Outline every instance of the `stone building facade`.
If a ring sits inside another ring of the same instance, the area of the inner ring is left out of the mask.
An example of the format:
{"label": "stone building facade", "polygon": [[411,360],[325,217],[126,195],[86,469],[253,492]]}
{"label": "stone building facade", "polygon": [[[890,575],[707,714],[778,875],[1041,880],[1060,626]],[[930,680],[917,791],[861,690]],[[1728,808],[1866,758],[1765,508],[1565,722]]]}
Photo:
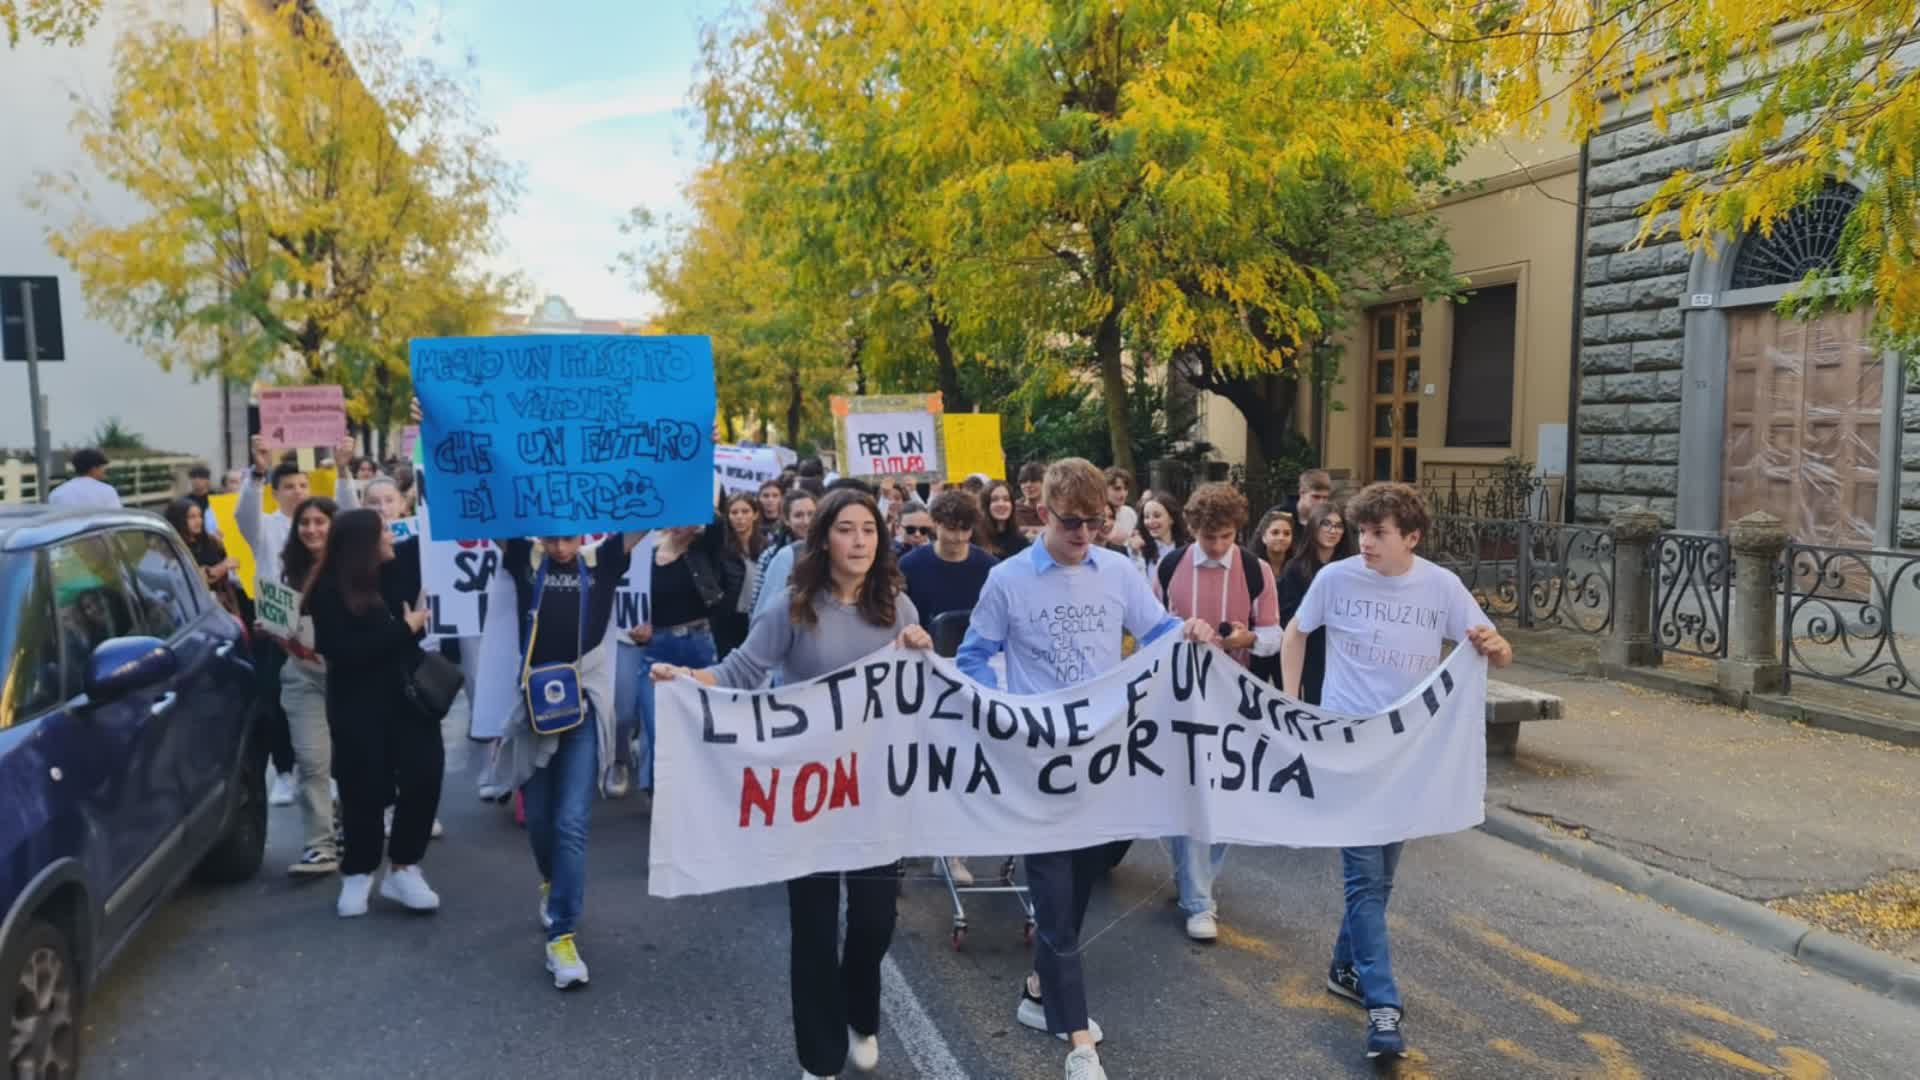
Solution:
{"label": "stone building facade", "polygon": [[1575,518],[1595,523],[1628,506],[1648,505],[1672,528],[1716,530],[1752,508],[1779,513],[1802,541],[1847,546],[1920,546],[1920,384],[1905,381],[1901,358],[1878,356],[1865,342],[1866,313],[1824,315],[1809,324],[1779,319],[1771,309],[1802,274],[1821,265],[1856,192],[1837,182],[1765,237],[1722,237],[1711,252],[1695,252],[1670,237],[1635,247],[1641,222],[1634,212],[1676,168],[1708,167],[1752,110],[1751,97],[1733,96],[1726,116],[1676,116],[1663,131],[1644,112],[1626,114],[1591,140],[1585,177],[1588,210],[1583,251],[1576,416]]}

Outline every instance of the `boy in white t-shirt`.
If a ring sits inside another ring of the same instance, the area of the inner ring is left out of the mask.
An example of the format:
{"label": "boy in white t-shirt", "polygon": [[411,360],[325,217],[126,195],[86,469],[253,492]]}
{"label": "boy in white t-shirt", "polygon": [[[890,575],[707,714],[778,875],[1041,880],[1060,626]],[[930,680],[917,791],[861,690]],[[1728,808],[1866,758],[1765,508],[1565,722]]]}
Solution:
{"label": "boy in white t-shirt", "polygon": [[[1298,696],[1308,634],[1323,627],[1327,629],[1326,670],[1320,704],[1329,711],[1364,716],[1380,713],[1418,686],[1441,664],[1443,640],[1468,641],[1496,668],[1512,663],[1512,646],[1488,624],[1487,617],[1457,576],[1414,554],[1431,521],[1420,492],[1405,483],[1375,483],[1362,490],[1345,508],[1345,519],[1359,534],[1360,554],[1327,565],[1315,577],[1284,636],[1281,649],[1283,690]],[[1367,1057],[1405,1056],[1401,999],[1392,974],[1385,912],[1402,843],[1342,849],[1345,911],[1327,981],[1329,991],[1363,1005],[1368,1011]]]}

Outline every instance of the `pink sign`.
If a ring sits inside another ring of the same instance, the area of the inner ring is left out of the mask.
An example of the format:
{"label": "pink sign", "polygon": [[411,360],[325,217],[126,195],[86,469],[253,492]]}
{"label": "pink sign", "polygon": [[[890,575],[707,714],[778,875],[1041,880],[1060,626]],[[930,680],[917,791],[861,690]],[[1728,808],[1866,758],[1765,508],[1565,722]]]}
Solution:
{"label": "pink sign", "polygon": [[258,390],[261,433],[269,447],[275,449],[321,447],[331,447],[348,434],[343,389],[335,384],[298,387],[270,388]]}
{"label": "pink sign", "polygon": [[413,452],[419,433],[419,425],[406,425],[401,429],[396,457],[401,460],[411,461]]}

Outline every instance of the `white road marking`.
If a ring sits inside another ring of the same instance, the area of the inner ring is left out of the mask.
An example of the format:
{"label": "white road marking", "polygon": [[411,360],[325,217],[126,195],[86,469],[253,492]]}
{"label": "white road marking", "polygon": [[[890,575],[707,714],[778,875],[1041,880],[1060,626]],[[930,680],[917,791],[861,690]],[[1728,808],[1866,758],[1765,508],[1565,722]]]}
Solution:
{"label": "white road marking", "polygon": [[967,1080],[968,1076],[935,1026],[890,954],[883,958],[881,969],[882,983],[882,1011],[885,1025],[904,1046],[917,1074],[925,1080]]}

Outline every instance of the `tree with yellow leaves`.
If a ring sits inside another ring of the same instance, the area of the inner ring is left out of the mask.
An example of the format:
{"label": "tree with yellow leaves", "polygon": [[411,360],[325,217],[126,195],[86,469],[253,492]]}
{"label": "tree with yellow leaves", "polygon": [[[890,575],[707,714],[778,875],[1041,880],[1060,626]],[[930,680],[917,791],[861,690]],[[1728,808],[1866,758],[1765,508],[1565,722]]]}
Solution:
{"label": "tree with yellow leaves", "polygon": [[162,363],[246,381],[262,377],[342,384],[356,417],[384,426],[400,421],[407,398],[407,341],[429,333],[472,333],[493,320],[509,300],[511,285],[476,268],[495,241],[494,223],[516,192],[512,174],[490,148],[463,85],[425,60],[409,59],[393,24],[364,6],[348,5],[330,22],[302,3],[221,5],[212,33],[200,35],[164,21],[140,25],[118,40],[112,100],[82,106],[74,122],[88,157],[103,176],[136,195],[147,211],[129,222],[97,215],[77,176],[43,176],[39,207],[72,214],[49,229],[50,245],[77,271],[90,304]]}
{"label": "tree with yellow leaves", "polygon": [[0,28],[4,28],[9,48],[17,45],[23,36],[54,43],[72,43],[80,41],[98,20],[104,0],[0,0]]}
{"label": "tree with yellow leaves", "polygon": [[1649,108],[1655,125],[1726,132],[1709,159],[1672,173],[1641,205],[1643,239],[1671,232],[1700,247],[1769,228],[1834,177],[1849,180],[1864,192],[1842,235],[1838,264],[1825,276],[1805,282],[1786,303],[1802,309],[1874,302],[1882,335],[1911,355],[1920,350],[1920,46],[1920,9],[1910,0],[1634,0],[1572,3],[1561,0],[1504,0],[1466,4],[1447,0],[1397,0],[1402,18],[1479,71],[1489,113],[1516,127],[1562,122],[1576,139],[1586,138],[1630,106]]}
{"label": "tree with yellow leaves", "polygon": [[1327,337],[1355,279],[1328,270],[1335,264],[1369,270],[1408,262],[1374,242],[1363,259],[1348,257],[1340,222],[1394,223],[1419,212],[1473,126],[1458,113],[1445,51],[1383,4],[1312,0],[1280,5],[1241,0],[1201,6],[1166,0],[1115,5],[1094,0],[940,0],[913,4],[859,0],[779,0],[709,48],[706,100],[712,151],[766,181],[765,212],[795,221],[795,266],[870,298],[869,312],[919,313],[927,332],[895,335],[898,344],[968,357],[1011,342],[1025,351],[1013,363],[1060,355],[1090,374],[1106,403],[1114,461],[1133,468],[1125,354],[1190,358],[1212,378],[1254,380],[1269,373],[1300,374],[1302,358]]}

